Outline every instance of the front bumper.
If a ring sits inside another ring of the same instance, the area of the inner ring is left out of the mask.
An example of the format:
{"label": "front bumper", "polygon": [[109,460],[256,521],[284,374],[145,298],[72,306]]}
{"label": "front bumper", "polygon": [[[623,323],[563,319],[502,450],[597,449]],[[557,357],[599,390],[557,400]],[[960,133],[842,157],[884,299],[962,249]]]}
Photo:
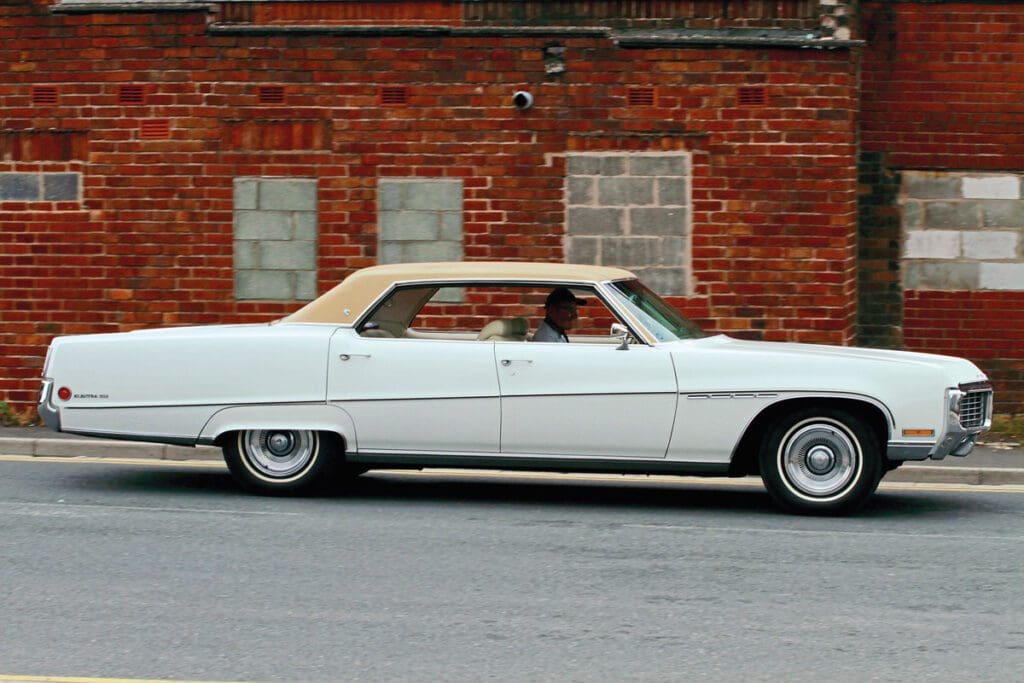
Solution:
{"label": "front bumper", "polygon": [[931,459],[940,460],[949,455],[963,457],[972,452],[979,434],[992,426],[993,390],[988,381],[961,385],[954,389],[948,389],[946,393],[947,412],[943,430],[935,443],[913,443],[890,441],[887,445],[887,456],[889,460],[900,461],[909,461]]}

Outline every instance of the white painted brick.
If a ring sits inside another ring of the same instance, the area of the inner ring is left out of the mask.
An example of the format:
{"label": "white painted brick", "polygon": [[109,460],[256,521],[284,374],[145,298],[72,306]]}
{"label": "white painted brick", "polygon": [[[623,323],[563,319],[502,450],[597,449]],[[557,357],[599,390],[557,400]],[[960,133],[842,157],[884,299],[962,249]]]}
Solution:
{"label": "white painted brick", "polygon": [[922,259],[952,259],[959,258],[961,245],[961,231],[928,230],[907,231],[904,247],[904,257]]}
{"label": "white painted brick", "polygon": [[1024,290],[1024,264],[1020,263],[1007,264],[1001,263],[980,263],[980,279],[979,284],[982,289],[997,290]]}
{"label": "white painted brick", "polygon": [[1019,240],[1019,236],[1017,232],[1001,231],[971,232],[966,230],[962,235],[962,246],[964,258],[983,260],[1016,259]]}
{"label": "white painted brick", "polygon": [[963,177],[962,188],[963,197],[969,199],[1021,199],[1021,184],[1020,177],[1015,175],[991,175],[976,177]]}

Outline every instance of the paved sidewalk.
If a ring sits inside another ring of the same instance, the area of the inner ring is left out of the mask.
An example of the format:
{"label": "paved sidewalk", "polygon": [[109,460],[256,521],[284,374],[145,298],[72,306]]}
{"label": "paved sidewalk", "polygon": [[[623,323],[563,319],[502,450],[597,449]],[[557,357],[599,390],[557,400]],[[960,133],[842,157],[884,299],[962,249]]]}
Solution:
{"label": "paved sidewalk", "polygon": [[[198,447],[194,448],[135,442],[87,438],[71,434],[57,433],[41,427],[0,427],[0,455],[16,455],[40,457],[79,457],[148,459],[170,461],[197,460],[222,461],[221,450],[211,447]],[[966,458],[948,457],[943,460],[908,463],[886,476],[887,482],[950,483],[977,485],[1024,485],[1024,447],[1015,443],[1002,444],[990,438]]]}

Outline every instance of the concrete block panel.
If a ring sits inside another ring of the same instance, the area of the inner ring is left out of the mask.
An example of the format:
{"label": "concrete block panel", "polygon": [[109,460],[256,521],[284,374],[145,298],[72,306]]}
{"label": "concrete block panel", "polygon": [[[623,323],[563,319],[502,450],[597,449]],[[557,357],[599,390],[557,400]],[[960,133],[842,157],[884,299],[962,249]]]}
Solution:
{"label": "concrete block panel", "polygon": [[637,268],[633,271],[649,286],[658,293],[669,296],[684,295],[689,291],[688,274],[685,268],[672,268],[650,267],[648,268]]}
{"label": "concrete block panel", "polygon": [[982,262],[980,266],[980,288],[991,290],[1012,290],[1019,291],[1024,290],[1024,263],[988,263]]}
{"label": "concrete block panel", "polygon": [[906,232],[906,239],[904,245],[904,257],[912,259],[958,259],[961,254],[961,233],[957,231],[927,230],[915,230]]}
{"label": "concrete block panel", "polygon": [[996,260],[1005,259],[1010,260],[1019,258],[1020,233],[1008,231],[979,231],[977,232],[963,232],[962,237],[962,249],[964,258],[980,260]]}
{"label": "concrete block panel", "polygon": [[569,262],[619,266],[647,275],[657,290],[672,294],[686,294],[689,290],[688,253],[690,170],[689,153],[635,153],[607,152],[568,155],[566,187],[566,257]]}
{"label": "concrete block panel", "polygon": [[80,201],[80,195],[81,173],[42,173],[43,201]]}
{"label": "concrete block panel", "polygon": [[965,201],[950,202],[936,201],[923,202],[924,214],[924,226],[930,228],[969,229],[978,229],[981,224],[981,211],[977,202]]}
{"label": "concrete block panel", "polygon": [[425,181],[404,181],[404,202],[402,208],[410,210],[443,211],[461,211],[463,200],[462,180],[427,180]]}
{"label": "concrete block panel", "polygon": [[233,183],[234,201],[234,210],[257,210],[258,186],[259,180],[255,178],[236,178]]}
{"label": "concrete block panel", "polygon": [[316,213],[312,212],[294,212],[292,216],[293,237],[297,240],[306,241],[316,241],[318,237],[318,217]]}
{"label": "concrete block panel", "polygon": [[660,240],[655,237],[610,237],[602,239],[602,263],[606,265],[626,267],[648,266],[656,262],[659,258]]}
{"label": "concrete block panel", "polygon": [[635,235],[679,236],[685,234],[688,215],[686,208],[635,208],[630,210],[630,234]]}
{"label": "concrete block panel", "polygon": [[461,243],[448,241],[432,241],[430,242],[410,242],[402,244],[403,254],[403,262],[457,261],[462,260],[462,248]]}
{"label": "concrete block panel", "polygon": [[570,236],[581,235],[615,235],[622,234],[624,227],[624,220],[625,214],[623,209],[573,207],[568,210],[566,231]]}
{"label": "concrete block panel", "polygon": [[905,229],[913,229],[923,227],[924,210],[922,202],[911,201],[913,202],[907,202],[902,205],[902,224]]}
{"label": "concrete block panel", "polygon": [[404,188],[406,183],[381,179],[379,182],[377,190],[377,203],[379,211],[397,211],[405,208],[404,201]]}
{"label": "concrete block panel", "polygon": [[235,215],[235,239],[240,240],[286,240],[292,238],[293,232],[291,214],[287,212],[269,211],[238,211]]}
{"label": "concrete block panel", "polygon": [[619,155],[609,155],[602,157],[599,171],[600,175],[607,177],[621,175],[627,172],[625,158]]}
{"label": "concrete block panel", "polygon": [[657,180],[657,203],[661,206],[684,206],[689,203],[688,196],[688,184],[686,178],[674,178],[664,177]]}
{"label": "concrete block panel", "polygon": [[378,253],[377,257],[380,264],[394,264],[403,262],[403,244],[399,242],[381,242],[378,248]]}
{"label": "concrete block panel", "polygon": [[292,274],[286,271],[240,271],[235,272],[236,297],[241,300],[295,300],[294,280]]}
{"label": "concrete block panel", "polygon": [[385,178],[378,181],[377,193],[378,213],[378,258],[381,263],[392,263],[434,261],[457,261],[463,258],[463,180],[416,178]]}
{"label": "concrete block panel", "polygon": [[619,177],[609,178],[603,177],[598,180],[598,200],[601,205],[610,206],[648,206],[654,203],[654,180],[649,178]]}
{"label": "concrete block panel", "polygon": [[942,262],[912,261],[904,263],[904,284],[906,289],[965,290],[976,290],[979,286],[979,262]]}
{"label": "concrete block panel", "polygon": [[688,156],[681,154],[660,154],[658,155],[629,156],[629,163],[630,174],[636,176],[683,176],[688,174]]}
{"label": "concrete block panel", "polygon": [[1019,176],[1013,175],[985,175],[987,176],[973,177],[969,176],[963,178],[962,189],[963,197],[969,199],[1006,199],[1013,200],[1022,198],[1021,191],[1021,180]]}
{"label": "concrete block panel", "polygon": [[679,238],[644,236],[604,237],[601,242],[602,264],[625,267],[630,269],[654,266],[684,266],[683,240]]}
{"label": "concrete block panel", "polygon": [[318,245],[317,182],[312,179],[291,179],[241,177],[233,181],[235,295],[238,300],[310,300],[316,296]]}
{"label": "concrete block panel", "polygon": [[39,201],[41,197],[40,186],[40,176],[36,173],[0,173],[0,201]]}
{"label": "concrete block panel", "polygon": [[267,241],[259,243],[260,263],[260,268],[264,270],[278,270],[311,271],[316,268],[317,249],[315,243],[302,241]]}
{"label": "concrete block panel", "polygon": [[259,269],[260,265],[259,247],[260,242],[253,240],[235,240],[234,245],[234,268],[237,270],[254,270]]}
{"label": "concrete block panel", "polygon": [[926,199],[957,199],[962,197],[962,177],[951,175],[947,173],[907,171],[902,174],[903,192],[907,198]]}
{"label": "concrete block panel", "polygon": [[385,241],[413,241],[434,240],[440,238],[441,220],[439,213],[424,211],[401,211],[399,212],[381,212],[379,219],[380,240]]}
{"label": "concrete block panel", "polygon": [[990,200],[981,202],[984,227],[1009,228],[1024,228],[1024,200]]}
{"label": "concrete block panel", "polygon": [[294,180],[260,179],[259,185],[258,208],[263,210],[280,211],[315,211],[317,207],[317,184],[315,180],[308,179]]}
{"label": "concrete block panel", "polygon": [[296,300],[303,301],[311,301],[318,296],[317,281],[317,273],[314,271],[306,271],[294,273],[295,291],[294,296]]}
{"label": "concrete block panel", "polygon": [[602,263],[601,256],[601,239],[593,237],[569,237],[566,241],[567,262],[575,264],[591,264]]}
{"label": "concrete block panel", "polygon": [[567,156],[566,167],[567,174],[571,176],[581,175],[588,176],[601,175],[602,161],[605,157],[601,155],[572,154]]}
{"label": "concrete block panel", "polygon": [[596,196],[595,179],[591,177],[572,177],[568,179],[567,188],[567,201],[569,205],[590,205],[595,203]]}
{"label": "concrete block panel", "polygon": [[440,239],[461,244],[463,237],[463,216],[461,212],[445,212],[440,215]]}

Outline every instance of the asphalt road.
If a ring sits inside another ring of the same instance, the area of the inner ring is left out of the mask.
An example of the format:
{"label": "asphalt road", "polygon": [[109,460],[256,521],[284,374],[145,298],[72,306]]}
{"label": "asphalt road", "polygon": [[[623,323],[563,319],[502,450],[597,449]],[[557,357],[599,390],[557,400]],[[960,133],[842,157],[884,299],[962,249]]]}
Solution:
{"label": "asphalt road", "polygon": [[842,519],[794,517],[777,513],[760,487],[738,484],[575,478],[392,474],[366,476],[354,489],[311,498],[260,498],[239,493],[223,468],[215,465],[58,461],[0,458],[0,681],[40,676],[248,681],[520,680],[531,681],[697,680],[830,681],[904,680],[1018,681],[1024,660],[1024,487],[884,486],[861,515]]}

